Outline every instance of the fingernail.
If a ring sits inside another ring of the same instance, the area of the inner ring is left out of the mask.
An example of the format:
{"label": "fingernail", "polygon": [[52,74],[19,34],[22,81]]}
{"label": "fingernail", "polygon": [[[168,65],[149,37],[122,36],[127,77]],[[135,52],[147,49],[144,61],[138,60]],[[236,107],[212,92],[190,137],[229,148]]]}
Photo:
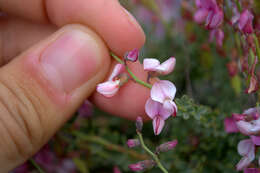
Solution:
{"label": "fingernail", "polygon": [[70,93],[75,89],[80,87],[80,86],[91,78],[97,72],[99,56],[99,50],[97,45],[94,39],[86,33],[82,31],[78,30],[71,30],[73,31],[68,31],[59,36],[57,40],[50,44],[43,52],[40,60],[43,68],[44,75],[53,87],[66,93]]}

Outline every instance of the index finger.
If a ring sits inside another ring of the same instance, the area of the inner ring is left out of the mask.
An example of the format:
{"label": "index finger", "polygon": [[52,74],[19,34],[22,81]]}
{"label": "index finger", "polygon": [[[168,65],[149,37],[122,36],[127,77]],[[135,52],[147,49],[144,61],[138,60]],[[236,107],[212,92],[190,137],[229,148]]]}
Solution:
{"label": "index finger", "polygon": [[139,48],[143,45],[145,40],[145,36],[141,28],[134,18],[121,6],[117,0],[73,0],[75,1],[67,0],[28,0],[24,1],[18,0],[0,0],[0,9],[8,13],[28,19],[39,22],[49,22],[54,24],[58,26],[63,26],[67,24],[76,23],[80,23],[88,26],[100,35],[104,40],[112,51],[119,55],[123,55],[127,51],[131,50],[135,48]]}

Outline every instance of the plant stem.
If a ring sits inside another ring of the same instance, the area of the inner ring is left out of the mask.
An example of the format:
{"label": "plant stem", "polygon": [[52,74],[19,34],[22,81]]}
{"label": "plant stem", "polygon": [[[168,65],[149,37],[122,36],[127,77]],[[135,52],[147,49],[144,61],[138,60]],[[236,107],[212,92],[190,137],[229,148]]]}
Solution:
{"label": "plant stem", "polygon": [[45,173],[41,168],[33,159],[29,159],[29,160],[34,167],[40,172],[38,173]]}
{"label": "plant stem", "polygon": [[107,149],[123,153],[126,153],[130,155],[131,157],[143,160],[148,159],[148,155],[146,155],[140,154],[134,151],[135,150],[130,150],[125,148],[111,143],[104,139],[100,137],[91,135],[87,135],[81,132],[75,131],[74,130],[73,135],[79,138],[84,141],[87,141],[95,143],[102,145]]}
{"label": "plant stem", "polygon": [[[141,80],[136,76],[134,74],[130,69],[128,66],[125,66],[126,69],[129,74],[136,83],[140,83],[139,84],[144,86],[150,89],[152,88],[152,85]],[[111,55],[115,60],[121,64],[125,64],[124,61],[123,61],[118,57],[114,54],[112,52]]]}
{"label": "plant stem", "polygon": [[137,131],[138,136],[142,147],[149,155],[151,155],[157,164],[157,166],[161,169],[163,173],[168,173],[168,172],[161,163],[157,155],[152,152],[145,144],[141,133]]}
{"label": "plant stem", "polygon": [[235,0],[235,2],[239,12],[243,11],[242,10],[241,4],[240,4],[239,0]]}
{"label": "plant stem", "polygon": [[260,59],[260,48],[258,39],[256,35],[254,33],[253,36],[256,48],[256,53],[258,57],[259,61]]}

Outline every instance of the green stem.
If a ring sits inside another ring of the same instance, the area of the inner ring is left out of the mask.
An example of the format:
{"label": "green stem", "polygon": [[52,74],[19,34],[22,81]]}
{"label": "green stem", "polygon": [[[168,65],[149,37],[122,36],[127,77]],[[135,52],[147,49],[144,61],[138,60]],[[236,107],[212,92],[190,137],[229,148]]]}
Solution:
{"label": "green stem", "polygon": [[239,12],[243,11],[242,10],[241,4],[240,4],[239,0],[235,0],[235,2]]}
{"label": "green stem", "polygon": [[[129,74],[136,83],[140,83],[139,84],[144,86],[150,89],[152,88],[152,85],[141,80],[136,76],[134,74],[127,65],[126,68],[126,69]],[[120,58],[115,55],[116,54],[111,53],[111,55],[115,60],[121,64],[125,64],[124,61],[123,62]]]}
{"label": "green stem", "polygon": [[137,132],[142,148],[150,155],[151,155],[157,164],[157,166],[161,169],[163,173],[168,173],[168,172],[161,163],[157,155],[152,152],[145,144],[141,133],[139,132]]}
{"label": "green stem", "polygon": [[148,159],[148,155],[140,154],[136,152],[133,150],[127,149],[121,146],[111,143],[108,141],[100,137],[91,135],[87,135],[81,132],[75,131],[73,133],[74,137],[75,136],[81,139],[81,140],[90,142],[98,144],[104,146],[106,149],[116,151],[121,153],[125,153],[134,158],[140,159],[143,160]]}
{"label": "green stem", "polygon": [[253,38],[255,43],[256,49],[256,53],[258,57],[258,60],[260,60],[260,48],[258,39],[256,35],[254,34],[253,33]]}
{"label": "green stem", "polygon": [[45,173],[41,168],[33,159],[29,159],[29,160],[34,167],[40,172],[38,173]]}

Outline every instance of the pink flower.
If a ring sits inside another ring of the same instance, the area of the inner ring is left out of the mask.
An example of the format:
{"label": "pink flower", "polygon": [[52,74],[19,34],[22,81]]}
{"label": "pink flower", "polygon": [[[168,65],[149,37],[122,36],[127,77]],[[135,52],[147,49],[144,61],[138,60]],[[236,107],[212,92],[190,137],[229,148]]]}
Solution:
{"label": "pink flower", "polygon": [[246,116],[244,120],[240,120],[236,122],[236,124],[240,132],[246,135],[256,135],[260,133],[260,123],[259,112],[257,108],[251,108],[247,110],[244,113]]}
{"label": "pink flower", "polygon": [[220,29],[215,29],[211,31],[210,34],[210,42],[212,42],[215,37],[217,45],[217,46],[222,47],[224,38],[224,32]]}
{"label": "pink flower", "polygon": [[176,63],[176,59],[173,57],[170,58],[163,63],[161,65],[160,63],[157,59],[149,58],[144,59],[143,63],[144,69],[144,70],[152,72],[155,72],[156,75],[166,75],[172,72],[174,69]]}
{"label": "pink flower", "polygon": [[164,109],[167,110],[171,113],[169,114],[176,116],[177,112],[177,107],[175,103],[173,101],[174,98],[176,93],[176,88],[174,84],[169,81],[165,80],[160,80],[160,81],[155,83],[152,88],[151,91],[151,99],[162,104]]}
{"label": "pink flower", "polygon": [[113,173],[121,173],[120,169],[116,166],[114,166],[113,171]]}
{"label": "pink flower", "polygon": [[117,77],[124,72],[125,68],[125,66],[121,64],[117,64],[114,68],[114,69],[111,75],[108,80],[108,81],[105,82],[97,85],[97,92],[98,92],[106,97],[112,97],[118,92],[121,83],[120,78]]}
{"label": "pink flower", "polygon": [[165,152],[169,151],[175,148],[178,143],[178,141],[176,140],[172,140],[174,141],[165,142],[167,143],[162,144],[156,148],[156,153]]}
{"label": "pink flower", "polygon": [[134,50],[127,52],[127,54],[125,56],[125,60],[135,62],[138,60],[139,54],[139,50],[138,49],[134,49]]}
{"label": "pink flower", "polygon": [[242,32],[246,34],[250,34],[253,33],[254,29],[253,28],[253,21],[254,17],[252,13],[248,10],[244,10],[241,14],[239,20],[238,27]]}
{"label": "pink flower", "polygon": [[129,169],[131,169],[131,170],[136,172],[137,171],[143,171],[147,169],[151,168],[155,166],[155,161],[151,160],[143,160],[145,161],[141,161],[135,164],[133,164],[129,165]]}
{"label": "pink flower", "polygon": [[196,0],[196,5],[198,9],[194,15],[194,19],[197,23],[201,24],[201,23],[205,22],[206,27],[209,29],[215,29],[219,27],[223,21],[224,16],[223,12],[218,6],[215,0]]}
{"label": "pink flower", "polygon": [[150,98],[151,99],[148,99],[145,106],[145,110],[148,116],[152,119],[153,119],[153,127],[155,135],[159,135],[161,132],[165,123],[165,120],[169,118],[171,116],[172,112],[167,109],[165,109],[161,103],[155,101]]}
{"label": "pink flower", "polygon": [[243,156],[243,157],[239,162],[236,167],[238,171],[245,169],[254,159],[255,157],[255,146],[251,139],[245,139],[247,140],[243,140],[239,142],[238,147],[238,151],[241,156]]}
{"label": "pink flower", "polygon": [[253,74],[250,78],[250,82],[249,86],[246,90],[245,92],[248,94],[250,94],[257,91],[259,89],[259,85],[257,77]]}
{"label": "pink flower", "polygon": [[128,147],[131,148],[135,147],[140,145],[140,143],[138,139],[129,139],[127,142]]}
{"label": "pink flower", "polygon": [[85,100],[81,107],[78,109],[79,116],[82,117],[87,118],[91,116],[92,116],[93,112],[93,107],[92,103],[91,103],[87,100]]}
{"label": "pink flower", "polygon": [[244,173],[260,173],[260,172],[258,168],[246,168],[245,170],[244,168]]}
{"label": "pink flower", "polygon": [[225,130],[227,133],[234,133],[239,131],[237,127],[236,122],[233,117],[228,117],[230,118],[225,118],[224,122]]}

